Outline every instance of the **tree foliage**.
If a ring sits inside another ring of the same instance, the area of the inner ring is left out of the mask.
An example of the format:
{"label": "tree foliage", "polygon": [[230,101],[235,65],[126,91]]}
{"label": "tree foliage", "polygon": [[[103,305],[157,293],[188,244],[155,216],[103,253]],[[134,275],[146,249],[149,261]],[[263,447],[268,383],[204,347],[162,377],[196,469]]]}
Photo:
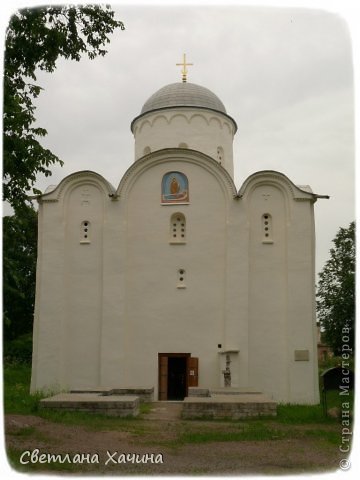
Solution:
{"label": "tree foliage", "polygon": [[82,6],[71,6],[47,6],[36,8],[19,10],[10,20],[6,35],[4,70],[4,119],[3,126],[4,134],[3,145],[4,151],[3,162],[3,196],[16,210],[26,203],[29,191],[33,186],[39,173],[47,176],[51,175],[50,166],[63,163],[55,154],[41,145],[39,140],[47,134],[45,129],[34,125],[35,121],[35,110],[34,99],[41,93],[41,87],[35,83],[37,70],[53,72],[59,57],[79,61],[84,53],[91,59],[106,54],[105,45],[110,42],[109,35],[118,27],[124,29],[122,22],[115,20],[114,13],[109,6],[88,5]]}
{"label": "tree foliage", "polygon": [[344,341],[344,337],[349,337],[348,343],[354,352],[355,316],[355,222],[352,222],[348,228],[340,228],[333,242],[335,247],[330,250],[330,258],[326,263],[322,271],[319,275],[319,279],[317,295],[317,308],[318,318],[324,330],[325,341],[332,347],[335,355],[341,355],[342,347]]}
{"label": "tree foliage", "polygon": [[11,216],[4,216],[3,221],[3,312],[4,325],[3,334],[6,341],[11,340],[32,331],[35,292],[37,245],[37,213],[30,207],[25,206],[21,209],[21,213]]}

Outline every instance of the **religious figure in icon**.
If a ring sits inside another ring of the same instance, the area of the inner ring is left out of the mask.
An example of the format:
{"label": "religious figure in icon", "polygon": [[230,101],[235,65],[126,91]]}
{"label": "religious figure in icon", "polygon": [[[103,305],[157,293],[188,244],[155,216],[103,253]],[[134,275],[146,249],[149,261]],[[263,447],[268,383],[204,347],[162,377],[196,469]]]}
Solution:
{"label": "religious figure in icon", "polygon": [[172,195],[174,195],[178,193],[180,189],[180,186],[175,177],[174,176],[171,182],[170,189]]}
{"label": "religious figure in icon", "polygon": [[161,203],[179,203],[189,202],[188,178],[183,173],[179,172],[168,172],[163,176],[162,183]]}

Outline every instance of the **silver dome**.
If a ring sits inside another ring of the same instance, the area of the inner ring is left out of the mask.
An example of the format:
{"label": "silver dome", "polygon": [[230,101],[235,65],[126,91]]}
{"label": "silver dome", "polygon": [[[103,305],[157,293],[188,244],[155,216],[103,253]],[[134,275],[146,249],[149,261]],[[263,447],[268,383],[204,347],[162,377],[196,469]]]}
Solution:
{"label": "silver dome", "polygon": [[163,87],[153,94],[145,103],[141,111],[141,115],[155,110],[180,106],[205,108],[217,111],[226,114],[226,110],[223,104],[219,98],[207,88],[191,83],[173,83]]}

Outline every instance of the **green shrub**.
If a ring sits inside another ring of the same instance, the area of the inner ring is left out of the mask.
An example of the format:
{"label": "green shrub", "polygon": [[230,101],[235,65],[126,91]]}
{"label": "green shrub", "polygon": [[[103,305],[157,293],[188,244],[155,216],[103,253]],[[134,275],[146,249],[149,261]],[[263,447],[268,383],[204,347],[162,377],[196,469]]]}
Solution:
{"label": "green shrub", "polygon": [[[337,356],[333,356],[335,357],[330,357],[325,360],[323,360],[319,361],[319,373],[320,375],[325,371],[329,369],[334,367],[341,366],[343,361],[341,357]],[[354,371],[354,358],[350,358],[350,359],[346,361],[350,363],[349,368]]]}
{"label": "green shrub", "polygon": [[22,335],[17,338],[13,340],[4,342],[4,358],[6,364],[13,363],[31,363],[32,355],[32,336],[31,332],[26,334]]}

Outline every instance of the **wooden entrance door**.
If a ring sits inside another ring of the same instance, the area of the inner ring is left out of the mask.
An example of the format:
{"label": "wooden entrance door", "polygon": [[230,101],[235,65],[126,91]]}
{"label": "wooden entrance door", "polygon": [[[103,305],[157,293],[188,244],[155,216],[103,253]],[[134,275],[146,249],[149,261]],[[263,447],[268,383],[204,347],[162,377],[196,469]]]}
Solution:
{"label": "wooden entrance door", "polygon": [[199,359],[195,357],[189,357],[188,360],[188,386],[191,387],[197,387],[198,385],[198,361]]}
{"label": "wooden entrance door", "polygon": [[167,395],[168,375],[168,356],[163,354],[159,354],[159,400],[167,400]]}
{"label": "wooden entrance door", "polygon": [[188,353],[161,353],[159,356],[159,400],[183,400],[188,394],[188,386],[198,386],[198,359],[193,357]]}

